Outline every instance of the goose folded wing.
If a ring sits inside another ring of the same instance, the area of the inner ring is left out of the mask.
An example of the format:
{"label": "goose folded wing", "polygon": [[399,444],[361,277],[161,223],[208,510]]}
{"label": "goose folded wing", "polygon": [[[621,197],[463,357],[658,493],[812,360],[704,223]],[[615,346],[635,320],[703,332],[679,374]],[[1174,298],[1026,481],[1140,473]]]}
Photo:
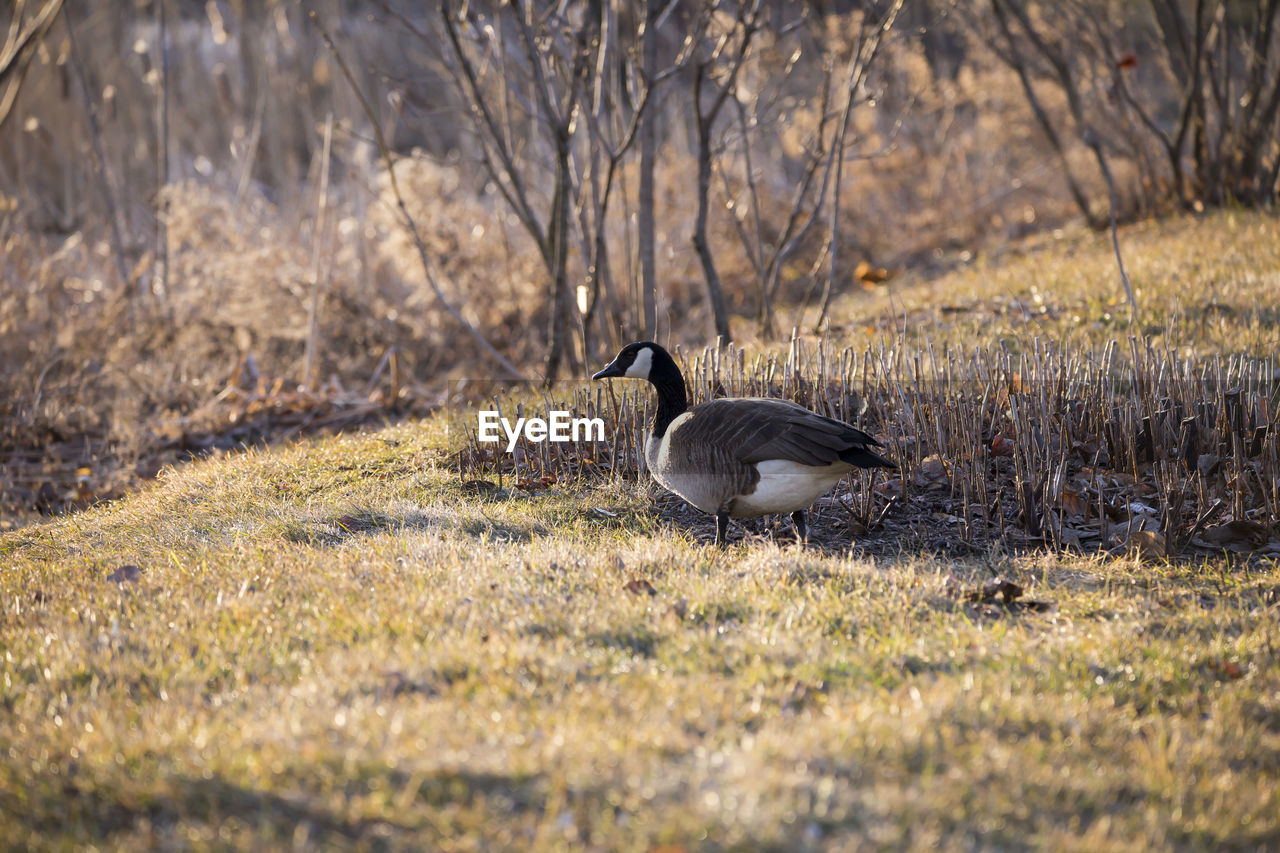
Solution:
{"label": "goose folded wing", "polygon": [[692,418],[680,428],[681,439],[710,445],[728,451],[739,463],[750,464],[767,460],[786,460],[813,466],[824,466],[839,461],[842,454],[852,448],[877,444],[873,438],[843,423],[819,415],[791,402],[766,398],[739,398],[713,401],[697,407]]}

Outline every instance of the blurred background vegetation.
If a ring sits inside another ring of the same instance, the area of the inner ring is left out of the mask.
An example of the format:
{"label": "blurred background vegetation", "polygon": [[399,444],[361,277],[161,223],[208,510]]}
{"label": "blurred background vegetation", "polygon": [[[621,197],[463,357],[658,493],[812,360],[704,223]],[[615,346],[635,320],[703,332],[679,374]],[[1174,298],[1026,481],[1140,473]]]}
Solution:
{"label": "blurred background vegetation", "polygon": [[1280,0],[1066,0],[802,2],[697,0],[429,3],[260,0],[17,0],[0,12],[0,516],[54,510],[111,494],[171,459],[437,405],[463,381],[486,394],[486,380],[579,378],[632,338],[698,346],[721,339],[763,344],[794,329],[821,337],[857,322],[863,292],[963,264],[1015,237],[1081,220],[1092,226],[1222,206],[1273,206],[1280,188]]}

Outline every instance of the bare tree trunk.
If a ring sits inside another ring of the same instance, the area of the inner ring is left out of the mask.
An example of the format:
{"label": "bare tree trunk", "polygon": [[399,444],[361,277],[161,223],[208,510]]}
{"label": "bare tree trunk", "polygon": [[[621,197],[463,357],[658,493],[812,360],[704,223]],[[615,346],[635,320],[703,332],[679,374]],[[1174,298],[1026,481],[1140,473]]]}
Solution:
{"label": "bare tree trunk", "polygon": [[[694,64],[696,69],[693,84],[694,109],[698,143],[698,206],[693,242],[702,266],[716,333],[722,345],[731,341],[730,326],[720,281],[707,239],[707,222],[709,210],[709,191],[712,169],[712,131],[717,117],[730,95],[736,91],[738,76],[751,48],[752,40],[760,27],[762,0],[739,4],[733,32],[717,39],[709,57]],[[718,63],[726,60],[724,53],[730,45],[732,34],[738,34],[737,42],[727,59],[728,65],[722,80],[715,80],[711,73]],[[708,83],[712,84],[714,93],[707,109],[703,109],[703,88]]]}
{"label": "bare tree trunk", "polygon": [[1268,137],[1268,129],[1273,127],[1280,112],[1280,79],[1271,78],[1269,96],[1264,93],[1268,80],[1266,72],[1271,46],[1275,37],[1276,18],[1280,15],[1280,0],[1268,0],[1264,7],[1258,9],[1249,61],[1249,79],[1245,104],[1243,153],[1240,167],[1243,174],[1252,181],[1253,197],[1250,201],[1255,204],[1266,204],[1268,191],[1263,164],[1265,141]]}
{"label": "bare tree trunk", "polygon": [[835,171],[832,193],[830,227],[828,238],[829,248],[829,268],[821,302],[821,307],[816,327],[820,329],[828,314],[838,271],[839,239],[839,224],[845,142],[846,135],[856,90],[856,58],[851,61],[846,88],[846,97],[831,155],[834,159]]}
{"label": "bare tree trunk", "polygon": [[125,250],[119,210],[116,200],[115,190],[112,184],[97,116],[96,106],[90,92],[89,85],[80,57],[78,42],[70,14],[66,6],[62,6],[61,11],[68,38],[72,68],[80,88],[91,135],[92,147],[98,167],[100,188],[105,202],[114,251],[113,256],[123,291],[129,289],[129,276],[125,260]]}
{"label": "bare tree trunk", "polygon": [[154,296],[163,299],[168,296],[169,265],[169,244],[167,231],[169,208],[167,188],[170,170],[169,153],[169,129],[170,53],[167,19],[166,0],[155,0],[160,54],[160,77],[157,110],[157,157],[156,230],[155,262],[151,289]]}
{"label": "bare tree trunk", "polygon": [[567,125],[555,129],[556,155],[556,182],[548,233],[552,258],[552,308],[549,321],[549,350],[546,367],[546,382],[551,383],[557,378],[562,361],[567,361],[571,372],[578,372],[580,364],[573,350],[572,332],[578,323],[574,313],[574,303],[567,276],[567,257],[569,233],[569,199],[570,195],[569,130]]}
{"label": "bare tree trunk", "polygon": [[[637,236],[643,305],[644,337],[651,341],[657,338],[654,197],[654,170],[656,158],[658,110],[650,109],[642,116],[638,130],[640,145]],[[645,5],[645,26],[642,42],[642,69],[646,81],[653,81],[657,71],[657,34],[656,29],[660,8],[659,0],[648,0]]]}
{"label": "bare tree trunk", "polygon": [[703,269],[709,304],[712,310],[714,329],[722,345],[732,340],[729,322],[721,285],[707,239],[707,226],[711,170],[711,129],[717,109],[704,116],[701,107],[701,93],[703,73],[703,66],[699,65],[694,84],[694,99],[697,122],[698,148],[697,152],[698,174],[697,178],[698,204],[694,233],[692,240]]}

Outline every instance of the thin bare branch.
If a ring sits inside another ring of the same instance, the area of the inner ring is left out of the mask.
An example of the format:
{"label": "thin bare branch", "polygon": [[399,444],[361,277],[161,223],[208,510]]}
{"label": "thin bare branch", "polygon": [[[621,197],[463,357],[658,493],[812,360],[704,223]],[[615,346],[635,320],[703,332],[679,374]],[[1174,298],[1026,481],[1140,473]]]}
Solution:
{"label": "thin bare branch", "polygon": [[49,0],[40,9],[26,27],[22,26],[26,4],[25,0],[20,0],[15,5],[4,45],[0,50],[0,125],[2,127],[11,110],[29,68],[37,46],[46,34],[62,8],[63,0]]}
{"label": "thin bare branch", "polygon": [[525,380],[525,375],[490,344],[480,332],[462,316],[460,312],[445,297],[426,247],[401,193],[395,171],[392,154],[375,112],[357,83],[344,58],[316,12],[312,10],[309,15],[311,20],[318,28],[327,47],[358,100],[373,130],[388,175],[388,179],[404,225],[409,229],[426,279],[438,302],[485,352],[514,378]]}
{"label": "thin bare branch", "polygon": [[62,5],[61,10],[69,41],[71,63],[82,94],[82,98],[90,128],[91,141],[98,168],[99,184],[106,206],[114,250],[113,257],[122,288],[128,288],[130,279],[125,261],[123,236],[119,220],[119,210],[109,172],[97,116],[97,108],[89,89],[88,83],[80,57],[79,42],[67,8]]}

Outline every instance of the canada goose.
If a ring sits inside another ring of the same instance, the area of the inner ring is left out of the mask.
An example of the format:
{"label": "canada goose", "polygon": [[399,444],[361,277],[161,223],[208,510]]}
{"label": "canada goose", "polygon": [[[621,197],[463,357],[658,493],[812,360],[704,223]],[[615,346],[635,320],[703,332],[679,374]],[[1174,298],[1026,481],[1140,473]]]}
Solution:
{"label": "canada goose", "polygon": [[725,546],[729,517],[748,517],[789,512],[801,543],[807,538],[804,510],[853,468],[897,467],[868,448],[882,446],[875,438],[842,422],[819,415],[791,401],[767,398],[727,398],[708,401],[689,410],[683,374],[669,353],[658,344],[645,341],[626,345],[611,363],[592,377],[597,380],[616,377],[645,378],[657,389],[657,408],[651,434],[645,444],[645,459],[655,481],[717,519],[716,545]]}

